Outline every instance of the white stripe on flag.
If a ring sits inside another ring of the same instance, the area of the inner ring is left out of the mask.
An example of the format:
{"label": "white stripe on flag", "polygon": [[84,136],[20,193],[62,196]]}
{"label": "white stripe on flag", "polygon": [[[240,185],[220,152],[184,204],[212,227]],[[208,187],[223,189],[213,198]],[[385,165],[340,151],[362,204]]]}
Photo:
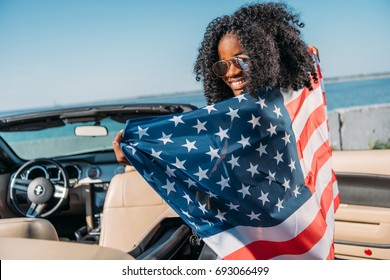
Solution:
{"label": "white stripe on flag", "polygon": [[328,141],[327,134],[328,129],[327,124],[326,122],[323,122],[313,133],[310,138],[308,143],[303,151],[302,150],[303,157],[300,161],[300,164],[305,178],[309,173],[310,172],[314,156],[319,147]]}
{"label": "white stripe on flag", "polygon": [[306,123],[311,114],[320,106],[324,103],[323,96],[321,89],[322,88],[318,88],[310,94],[305,100],[300,109],[293,122],[293,130],[295,134],[297,137],[297,141],[299,140],[300,136],[306,125]]}

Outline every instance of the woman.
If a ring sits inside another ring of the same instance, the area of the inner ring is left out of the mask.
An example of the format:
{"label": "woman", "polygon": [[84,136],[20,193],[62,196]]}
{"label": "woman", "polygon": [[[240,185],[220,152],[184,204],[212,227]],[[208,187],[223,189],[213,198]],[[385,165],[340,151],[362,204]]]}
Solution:
{"label": "woman", "polygon": [[[304,87],[311,89],[311,77],[317,83],[317,74],[307,45],[301,40],[299,28],[303,28],[304,24],[299,22],[298,16],[288,12],[286,4],[276,3],[270,3],[246,6],[242,8],[231,16],[225,16],[214,19],[207,27],[194,69],[197,81],[202,81],[207,104],[216,103],[240,94],[244,91],[254,94],[256,89],[276,86],[298,90]],[[119,132],[112,143],[118,163],[129,164],[120,148],[120,144],[123,132]]]}
{"label": "woman", "polygon": [[[223,259],[330,259],[334,258],[333,245],[334,217],[338,194],[336,180],[331,168],[331,149],[329,143],[326,111],[322,87],[318,81],[313,53],[300,38],[298,17],[289,12],[284,4],[269,3],[250,5],[242,8],[230,16],[224,16],[213,20],[207,28],[195,66],[196,80],[203,81],[205,96],[210,106],[184,114],[144,120],[130,120],[123,133],[118,134],[113,144],[118,161],[131,163],[194,231]],[[140,130],[149,132],[145,137],[140,137]]]}

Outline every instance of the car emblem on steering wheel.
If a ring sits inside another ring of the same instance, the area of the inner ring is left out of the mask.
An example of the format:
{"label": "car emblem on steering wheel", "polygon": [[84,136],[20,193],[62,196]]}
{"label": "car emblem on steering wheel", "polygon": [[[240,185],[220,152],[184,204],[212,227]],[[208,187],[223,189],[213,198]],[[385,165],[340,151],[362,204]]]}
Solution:
{"label": "car emblem on steering wheel", "polygon": [[34,194],[37,196],[41,196],[44,192],[44,188],[40,185],[37,185],[34,190]]}

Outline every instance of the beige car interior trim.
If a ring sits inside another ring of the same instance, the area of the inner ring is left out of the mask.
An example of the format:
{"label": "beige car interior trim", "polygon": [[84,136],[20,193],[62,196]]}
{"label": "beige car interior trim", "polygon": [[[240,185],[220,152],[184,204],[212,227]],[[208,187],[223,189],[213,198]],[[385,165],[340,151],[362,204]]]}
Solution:
{"label": "beige car interior trim", "polygon": [[48,220],[37,218],[21,218],[14,218],[0,219],[0,237],[12,237],[23,238],[40,239],[53,240],[58,241],[59,239],[56,231],[54,227]]}
{"label": "beige car interior trim", "polygon": [[68,242],[44,240],[35,239],[19,238],[0,237],[0,259],[3,260],[133,260],[134,258],[128,254],[116,249],[102,247],[97,245]]}
{"label": "beige car interior trim", "polygon": [[333,169],[337,172],[352,173],[356,173],[384,175],[390,175],[390,149],[386,149],[382,150],[376,150],[342,151],[333,151],[332,163]]}
{"label": "beige car interior trim", "polygon": [[[345,259],[390,259],[390,249],[388,248],[378,248],[366,246],[358,246],[343,244],[337,244],[336,242],[335,247],[335,254],[336,258]],[[368,252],[370,253],[365,253]]]}
{"label": "beige car interior trim", "polygon": [[390,209],[386,208],[354,205],[341,204],[338,209],[335,216],[336,221],[335,228],[335,253],[337,257],[350,259],[351,257],[380,259],[390,259]]}

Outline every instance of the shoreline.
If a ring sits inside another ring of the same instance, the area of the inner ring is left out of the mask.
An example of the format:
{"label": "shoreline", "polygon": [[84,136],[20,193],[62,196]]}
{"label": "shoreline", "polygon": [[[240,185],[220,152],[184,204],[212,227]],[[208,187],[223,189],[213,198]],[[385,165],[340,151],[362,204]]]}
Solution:
{"label": "shoreline", "polygon": [[390,73],[379,73],[375,74],[370,74],[352,75],[348,76],[336,77],[324,78],[324,82],[327,84],[334,83],[338,83],[354,81],[369,80],[382,79],[386,79],[390,78]]}

